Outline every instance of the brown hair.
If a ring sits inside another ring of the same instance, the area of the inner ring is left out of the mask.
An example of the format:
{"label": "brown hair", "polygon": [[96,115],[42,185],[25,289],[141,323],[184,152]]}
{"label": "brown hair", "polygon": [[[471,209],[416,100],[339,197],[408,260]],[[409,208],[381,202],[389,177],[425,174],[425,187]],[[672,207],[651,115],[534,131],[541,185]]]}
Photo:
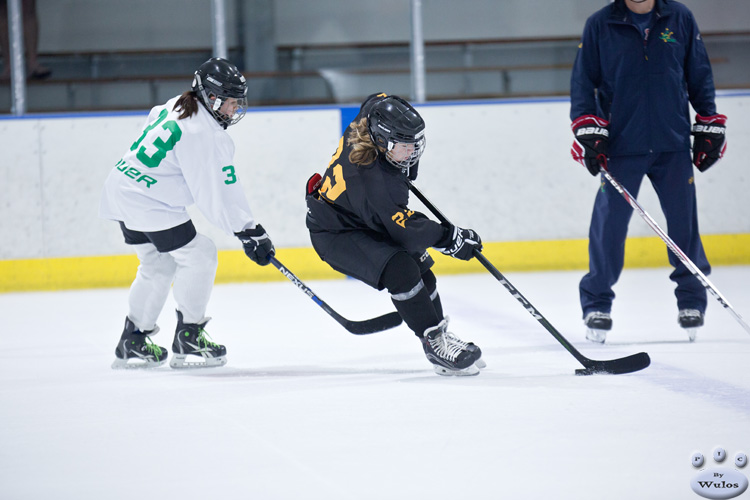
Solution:
{"label": "brown hair", "polygon": [[177,119],[184,119],[192,116],[198,112],[198,97],[196,91],[185,91],[178,99],[175,104],[173,110],[181,109],[181,113]]}
{"label": "brown hair", "polygon": [[372,141],[368,129],[368,122],[366,116],[358,122],[351,125],[352,129],[347,138],[347,145],[351,146],[352,148],[349,154],[349,161],[354,164],[361,165],[368,165],[375,161],[377,157],[379,149]]}

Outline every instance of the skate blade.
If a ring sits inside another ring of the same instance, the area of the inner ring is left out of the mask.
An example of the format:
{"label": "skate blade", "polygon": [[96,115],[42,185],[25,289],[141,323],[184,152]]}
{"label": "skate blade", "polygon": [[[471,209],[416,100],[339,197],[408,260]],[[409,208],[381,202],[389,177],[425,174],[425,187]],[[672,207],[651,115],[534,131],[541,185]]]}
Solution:
{"label": "skate blade", "polygon": [[163,365],[167,361],[166,357],[163,361],[144,361],[136,358],[124,359],[116,358],[110,367],[113,369],[149,369],[158,367]]}
{"label": "skate blade", "polygon": [[596,329],[588,328],[586,334],[586,339],[590,341],[595,343],[604,344],[606,339],[607,330]]}
{"label": "skate blade", "polygon": [[480,358],[475,361],[474,366],[475,366],[479,369],[483,369],[487,366],[485,361],[481,358]]}
{"label": "skate blade", "polygon": [[434,365],[433,368],[436,374],[443,376],[477,376],[480,372],[479,368],[474,364],[466,368],[458,370],[452,370],[438,365]]}
{"label": "skate blade", "polygon": [[698,328],[685,328],[686,334],[687,332],[689,342],[694,342],[696,339]]}
{"label": "skate blade", "polygon": [[194,355],[174,354],[170,361],[170,367],[176,369],[185,369],[204,368],[224,366],[227,362],[226,356],[222,356],[214,358],[205,358]]}

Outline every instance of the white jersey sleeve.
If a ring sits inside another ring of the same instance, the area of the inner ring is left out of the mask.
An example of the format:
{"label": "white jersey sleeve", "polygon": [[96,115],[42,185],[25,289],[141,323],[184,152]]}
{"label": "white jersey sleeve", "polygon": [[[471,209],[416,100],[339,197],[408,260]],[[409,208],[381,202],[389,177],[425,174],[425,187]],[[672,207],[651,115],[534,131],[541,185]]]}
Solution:
{"label": "white jersey sleeve", "polygon": [[199,106],[198,113],[188,118],[179,119],[179,111],[173,111],[176,97],[163,105],[152,109],[143,130],[113,169],[106,180],[100,206],[100,216],[124,222],[129,229],[141,231],[160,231],[189,221],[187,207],[195,203],[210,222],[230,235],[254,224],[254,219],[233,163],[234,145],[229,135],[203,107]]}
{"label": "white jersey sleeve", "polygon": [[196,205],[210,222],[230,234],[241,231],[248,223],[253,221],[253,217],[233,162],[234,152],[234,143],[227,132],[220,128],[211,134],[195,138],[176,151],[177,159],[181,165],[184,179],[194,199]]}

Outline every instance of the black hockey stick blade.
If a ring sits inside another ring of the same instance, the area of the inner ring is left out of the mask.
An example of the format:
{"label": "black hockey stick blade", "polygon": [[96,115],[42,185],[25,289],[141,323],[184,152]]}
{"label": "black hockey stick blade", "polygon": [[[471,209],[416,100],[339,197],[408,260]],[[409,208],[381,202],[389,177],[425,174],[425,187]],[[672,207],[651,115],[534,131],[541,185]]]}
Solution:
{"label": "black hockey stick blade", "polygon": [[393,328],[402,323],[402,318],[397,312],[393,312],[367,320],[357,321],[350,320],[342,316],[330,307],[326,302],[321,299],[303,282],[279,261],[273,256],[268,259],[278,270],[340,324],[351,333],[357,335],[363,335],[375,333]]}
{"label": "black hockey stick blade", "polygon": [[357,335],[365,335],[379,332],[394,328],[402,323],[402,319],[398,312],[392,312],[373,318],[360,321],[348,320],[344,318],[334,318],[351,333]]}
{"label": "black hockey stick blade", "polygon": [[574,374],[579,375],[608,374],[623,374],[635,372],[644,369],[650,365],[650,357],[645,351],[622,358],[600,361],[587,359],[579,360],[586,368],[576,370]]}

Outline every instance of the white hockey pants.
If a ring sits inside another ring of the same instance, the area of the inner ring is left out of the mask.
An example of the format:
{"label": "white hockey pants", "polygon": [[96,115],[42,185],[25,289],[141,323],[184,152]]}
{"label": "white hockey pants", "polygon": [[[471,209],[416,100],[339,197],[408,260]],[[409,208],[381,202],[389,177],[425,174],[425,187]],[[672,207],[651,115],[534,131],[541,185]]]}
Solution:
{"label": "white hockey pants", "polygon": [[218,263],[217,250],[212,240],[198,233],[191,242],[176,250],[165,253],[159,253],[152,243],[134,245],[140,263],[136,277],[130,288],[128,316],[139,330],[145,331],[153,329],[166,301],[170,288],[174,284],[173,293],[178,309],[183,315],[184,323],[197,323],[204,319],[207,306],[212,289]]}

